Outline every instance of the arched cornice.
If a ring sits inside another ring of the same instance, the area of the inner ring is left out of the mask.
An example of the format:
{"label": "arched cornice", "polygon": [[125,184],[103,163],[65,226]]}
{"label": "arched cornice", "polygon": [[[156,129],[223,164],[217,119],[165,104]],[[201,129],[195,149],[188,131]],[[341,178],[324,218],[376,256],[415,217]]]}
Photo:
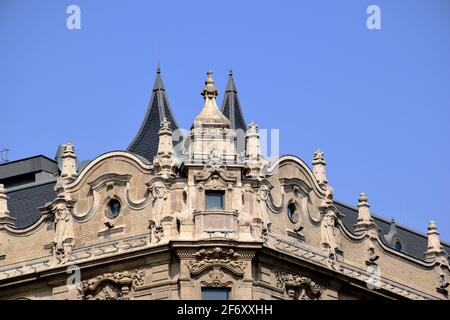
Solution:
{"label": "arched cornice", "polygon": [[133,165],[142,172],[151,174],[153,169],[153,165],[144,162],[141,158],[134,154],[126,151],[113,151],[101,155],[89,163],[80,173],[77,178],[66,186],[67,190],[70,192],[77,191],[83,184],[93,170],[108,161],[115,158],[120,159],[120,158],[126,161]]}
{"label": "arched cornice", "polygon": [[[312,189],[318,197],[322,199],[326,197],[326,190],[319,186],[315,178],[313,173],[306,163],[301,159],[296,156],[289,155],[282,156],[275,162],[269,167],[267,168],[265,173],[269,176],[273,176],[282,166],[287,165],[291,163],[298,167],[300,171],[304,173],[308,183],[312,188]],[[279,178],[284,178],[283,176]]]}

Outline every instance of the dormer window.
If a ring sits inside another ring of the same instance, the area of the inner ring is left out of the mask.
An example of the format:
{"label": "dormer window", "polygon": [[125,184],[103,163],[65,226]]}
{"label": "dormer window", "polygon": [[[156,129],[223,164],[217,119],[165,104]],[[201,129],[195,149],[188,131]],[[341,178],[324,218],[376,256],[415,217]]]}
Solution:
{"label": "dormer window", "polygon": [[402,245],[400,241],[396,241],[395,244],[395,250],[399,252],[403,251],[402,250]]}
{"label": "dormer window", "polygon": [[206,201],[205,206],[206,210],[223,210],[224,208],[224,191],[219,191],[213,190],[215,191],[205,191],[205,199]]}

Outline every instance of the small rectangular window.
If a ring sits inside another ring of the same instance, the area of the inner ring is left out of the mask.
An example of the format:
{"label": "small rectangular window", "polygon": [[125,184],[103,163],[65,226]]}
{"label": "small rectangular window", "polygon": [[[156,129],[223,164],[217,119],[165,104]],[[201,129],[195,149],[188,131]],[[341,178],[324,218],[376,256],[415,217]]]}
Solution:
{"label": "small rectangular window", "polygon": [[206,288],[202,288],[202,299],[205,300],[229,300],[229,298],[230,288],[210,288],[204,287]]}
{"label": "small rectangular window", "polygon": [[223,202],[224,195],[224,191],[205,191],[206,202],[205,206],[207,210],[223,210],[224,208],[224,200]]}

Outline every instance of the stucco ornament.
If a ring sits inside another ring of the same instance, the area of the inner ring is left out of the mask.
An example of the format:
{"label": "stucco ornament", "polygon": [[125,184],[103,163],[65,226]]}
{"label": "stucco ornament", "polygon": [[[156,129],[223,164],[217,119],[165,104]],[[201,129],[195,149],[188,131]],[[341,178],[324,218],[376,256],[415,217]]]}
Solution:
{"label": "stucco ornament", "polygon": [[78,289],[80,295],[83,299],[90,300],[116,300],[129,299],[129,294],[132,288],[138,287],[144,284],[145,271],[141,270],[136,270],[132,271],[128,271],[102,274],[92,279],[86,280],[81,283]]}
{"label": "stucco ornament", "polygon": [[205,280],[201,281],[202,286],[213,287],[228,287],[232,285],[234,283],[231,281],[223,281],[227,279],[224,272],[223,271],[220,267],[215,267],[209,271],[208,274],[208,278]]}
{"label": "stucco ornament", "polygon": [[150,239],[152,243],[159,242],[163,235],[163,229],[161,225],[161,221],[165,208],[167,197],[167,189],[164,183],[160,181],[156,181],[151,188],[151,192],[153,197],[153,217],[150,221]]}
{"label": "stucco ornament", "polygon": [[214,267],[222,267],[227,269],[237,275],[242,275],[244,271],[245,267],[245,262],[239,260],[240,255],[232,249],[223,249],[219,247],[208,249],[202,249],[192,255],[196,259],[186,262],[186,265],[190,271],[191,274],[195,275],[200,273],[206,269]]}
{"label": "stucco ornament", "polygon": [[322,287],[310,279],[306,277],[301,276],[282,272],[276,272],[277,287],[281,289],[285,289],[289,297],[294,300],[319,300],[321,295],[323,291]]}

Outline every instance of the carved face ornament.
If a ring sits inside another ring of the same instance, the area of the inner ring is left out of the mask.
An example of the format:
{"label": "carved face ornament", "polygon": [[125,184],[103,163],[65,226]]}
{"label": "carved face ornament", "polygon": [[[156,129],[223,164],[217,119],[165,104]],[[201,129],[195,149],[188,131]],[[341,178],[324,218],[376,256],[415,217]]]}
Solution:
{"label": "carved face ornament", "polygon": [[55,217],[56,221],[62,220],[66,219],[69,215],[70,213],[67,207],[63,204],[59,204],[55,206]]}
{"label": "carved face ornament", "polygon": [[265,185],[261,186],[258,192],[258,196],[260,200],[265,201],[268,199],[269,192],[269,188]]}
{"label": "carved face ornament", "polygon": [[155,198],[163,198],[166,192],[166,188],[164,184],[161,182],[156,182],[153,188],[153,194]]}
{"label": "carved face ornament", "polygon": [[332,211],[328,211],[325,217],[325,221],[328,226],[333,226],[335,225],[336,217],[334,212]]}

